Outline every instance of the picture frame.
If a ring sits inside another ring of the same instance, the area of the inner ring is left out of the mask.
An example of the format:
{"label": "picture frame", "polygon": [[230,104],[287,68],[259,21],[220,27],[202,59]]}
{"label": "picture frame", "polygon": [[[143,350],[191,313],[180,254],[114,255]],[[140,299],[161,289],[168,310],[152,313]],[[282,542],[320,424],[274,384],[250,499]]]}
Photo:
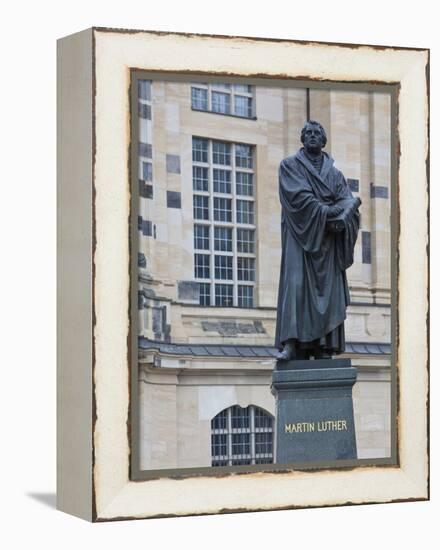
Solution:
{"label": "picture frame", "polygon": [[[429,394],[428,314],[429,100],[429,50],[216,36],[93,28],[60,40],[58,46],[58,236],[58,509],[92,521],[187,515],[427,499],[429,495],[429,447],[428,416]],[[316,86],[391,86],[394,96],[396,131],[393,135],[395,195],[393,215],[395,256],[394,320],[395,450],[390,460],[360,462],[309,469],[303,467],[239,469],[227,472],[161,471],[142,479],[132,428],[138,431],[137,408],[133,408],[138,387],[133,365],[137,365],[138,333],[136,324],[137,296],[133,274],[137,272],[136,236],[137,232],[136,198],[131,181],[134,173],[131,95],[134,73],[193,79],[245,78],[256,81],[312,82]]]}

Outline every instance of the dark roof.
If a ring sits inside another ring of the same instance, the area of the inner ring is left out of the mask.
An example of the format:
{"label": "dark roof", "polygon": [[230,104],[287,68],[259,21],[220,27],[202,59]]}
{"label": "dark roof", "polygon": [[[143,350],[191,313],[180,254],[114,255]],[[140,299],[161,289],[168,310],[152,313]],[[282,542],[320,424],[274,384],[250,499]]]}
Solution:
{"label": "dark roof", "polygon": [[[150,340],[141,336],[138,341],[140,351],[153,349],[158,351],[163,354],[208,357],[224,357],[267,358],[274,358],[278,352],[275,347],[251,345],[230,345],[208,344],[176,344]],[[357,355],[359,354],[376,355],[390,355],[392,346],[388,343],[369,343],[347,342],[345,353]]]}

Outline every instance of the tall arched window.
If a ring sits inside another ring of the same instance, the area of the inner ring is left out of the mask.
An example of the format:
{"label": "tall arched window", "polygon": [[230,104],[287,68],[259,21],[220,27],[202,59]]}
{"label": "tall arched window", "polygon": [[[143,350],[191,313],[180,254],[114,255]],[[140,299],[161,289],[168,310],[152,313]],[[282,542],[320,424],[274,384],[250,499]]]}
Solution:
{"label": "tall arched window", "polygon": [[211,420],[211,446],[212,466],[227,466],[249,464],[267,464],[273,462],[273,417],[262,409],[252,404],[245,408],[235,405],[222,411]]}

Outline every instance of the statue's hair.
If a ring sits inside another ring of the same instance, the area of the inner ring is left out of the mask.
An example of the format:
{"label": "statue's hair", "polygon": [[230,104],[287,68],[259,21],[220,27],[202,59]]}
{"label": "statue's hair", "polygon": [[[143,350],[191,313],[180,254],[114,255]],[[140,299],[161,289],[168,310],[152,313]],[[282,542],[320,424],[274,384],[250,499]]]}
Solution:
{"label": "statue's hair", "polygon": [[327,142],[327,138],[326,133],[324,128],[319,122],[312,120],[308,120],[304,126],[301,131],[301,141],[304,145],[305,133],[305,132],[309,124],[318,126],[321,132],[323,139],[323,146],[324,148]]}

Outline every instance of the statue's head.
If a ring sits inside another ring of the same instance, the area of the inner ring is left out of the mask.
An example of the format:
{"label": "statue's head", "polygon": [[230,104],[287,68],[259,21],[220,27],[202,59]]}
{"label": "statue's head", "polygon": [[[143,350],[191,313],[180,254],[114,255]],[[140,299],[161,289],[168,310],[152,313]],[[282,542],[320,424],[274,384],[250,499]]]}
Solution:
{"label": "statue's head", "polygon": [[301,141],[307,151],[315,154],[320,152],[322,148],[324,148],[327,142],[327,138],[325,130],[322,125],[318,122],[313,120],[309,120],[304,126],[301,132]]}

